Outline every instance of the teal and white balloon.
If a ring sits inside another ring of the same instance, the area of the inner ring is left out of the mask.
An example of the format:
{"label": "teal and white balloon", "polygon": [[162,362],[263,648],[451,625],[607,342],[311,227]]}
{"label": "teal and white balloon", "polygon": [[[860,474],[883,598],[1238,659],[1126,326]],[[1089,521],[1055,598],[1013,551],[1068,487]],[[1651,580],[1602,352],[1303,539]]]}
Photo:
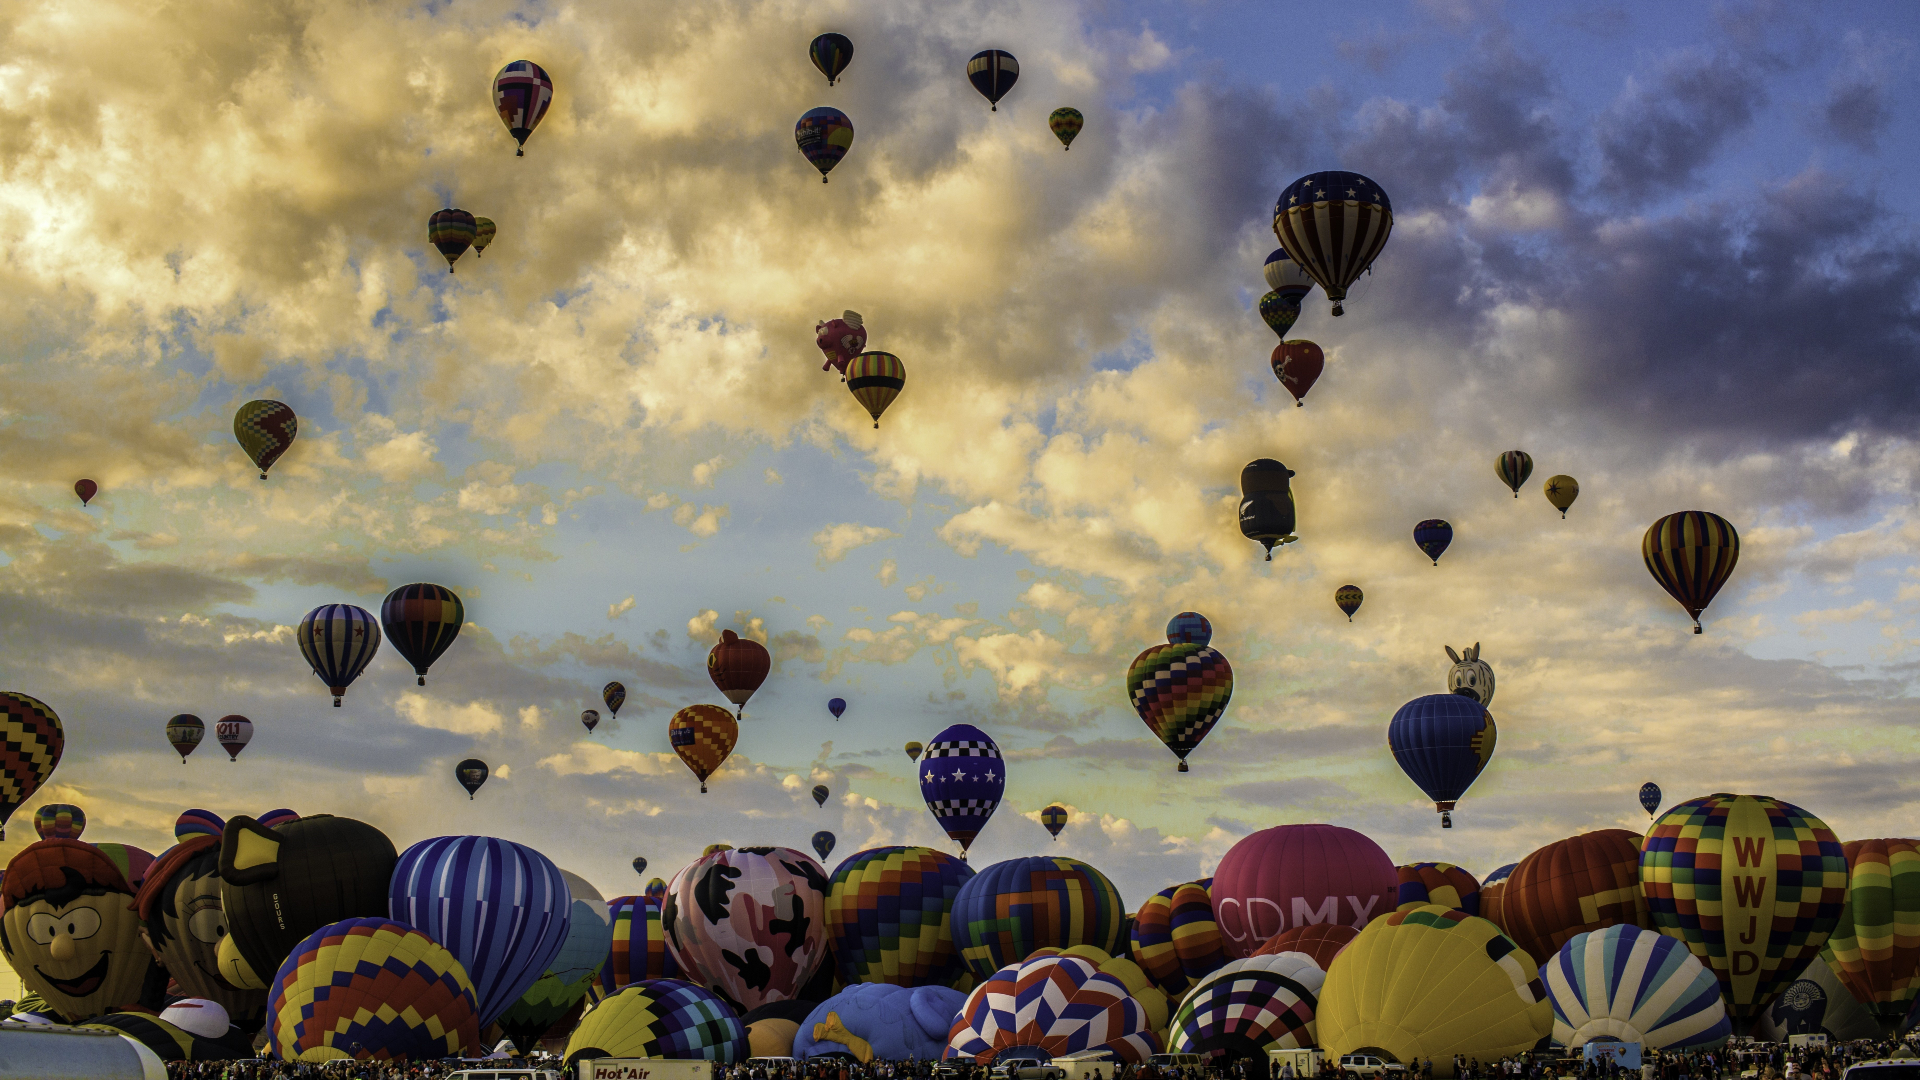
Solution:
{"label": "teal and white balloon", "polygon": [[1540,972],[1555,1015],[1551,1039],[1558,1046],[1578,1047],[1595,1038],[1610,1038],[1663,1050],[1702,1050],[1725,1043],[1732,1031],[1716,976],[1678,939],[1625,924],[1574,936]]}

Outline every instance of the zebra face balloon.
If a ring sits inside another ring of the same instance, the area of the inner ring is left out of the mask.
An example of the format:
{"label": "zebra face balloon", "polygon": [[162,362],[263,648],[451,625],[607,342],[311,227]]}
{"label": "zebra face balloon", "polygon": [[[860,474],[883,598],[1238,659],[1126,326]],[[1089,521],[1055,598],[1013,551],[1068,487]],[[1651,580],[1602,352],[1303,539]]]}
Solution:
{"label": "zebra face balloon", "polygon": [[1480,645],[1476,643],[1465,651],[1464,657],[1451,647],[1444,647],[1448,656],[1453,660],[1453,665],[1448,674],[1448,688],[1450,692],[1472,697],[1483,706],[1489,706],[1495,691],[1495,679],[1493,670],[1488,663],[1479,659]]}
{"label": "zebra face balloon", "polygon": [[660,919],[670,948],[681,968],[743,1013],[770,1002],[796,998],[827,956],[828,943],[823,915],[830,879],[817,862],[798,851],[783,847],[748,847],[711,852],[679,872],[670,883]]}

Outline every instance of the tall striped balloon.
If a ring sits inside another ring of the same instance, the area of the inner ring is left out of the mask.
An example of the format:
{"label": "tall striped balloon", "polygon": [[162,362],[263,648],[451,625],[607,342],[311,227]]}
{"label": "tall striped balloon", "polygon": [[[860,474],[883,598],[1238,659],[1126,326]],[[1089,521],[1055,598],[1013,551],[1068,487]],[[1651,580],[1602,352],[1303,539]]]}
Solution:
{"label": "tall striped balloon", "polygon": [[1507,484],[1513,492],[1514,498],[1518,499],[1518,492],[1532,474],[1534,464],[1530,455],[1520,450],[1512,450],[1501,453],[1496,460],[1496,473],[1503,483]]}
{"label": "tall striped balloon", "polygon": [[1848,991],[1892,1031],[1906,1017],[1920,991],[1920,841],[1899,838],[1852,841],[1843,845],[1850,869],[1846,905],[1822,955]]}
{"label": "tall striped balloon", "polygon": [[1651,575],[1688,613],[1694,623],[1694,634],[1702,633],[1699,617],[1731,575],[1739,558],[1739,537],[1733,525],[1717,515],[1706,511],[1686,511],[1665,516],[1652,524],[1643,537],[1643,559]]}
{"label": "tall striped balloon", "polygon": [[387,639],[415,669],[419,685],[424,686],[428,669],[456,639],[464,622],[464,606],[458,595],[443,586],[427,583],[413,583],[394,590],[384,599],[381,610],[381,620]]}
{"label": "tall striped balloon", "polygon": [[472,244],[477,234],[477,224],[474,215],[462,209],[445,208],[430,215],[428,235],[429,242],[446,258],[451,274],[455,262]]}
{"label": "tall striped balloon", "polygon": [[1132,956],[1157,986],[1171,994],[1185,993],[1193,984],[1226,964],[1229,958],[1213,912],[1210,892],[1211,878],[1168,887],[1140,905],[1130,931]]}
{"label": "tall striped balloon", "polygon": [[964,973],[954,942],[950,920],[955,898],[974,871],[962,860],[928,847],[892,846],[859,851],[842,862],[833,875],[824,910],[824,920],[842,984],[882,983],[905,987],[955,984]]}
{"label": "tall striped balloon", "polygon": [[446,836],[419,842],[400,855],[388,888],[391,918],[420,930],[449,949],[472,978],[482,1028],[490,1024],[549,968],[569,933],[571,897],[562,872],[542,854],[524,845],[484,836]]}
{"label": "tall striped balloon", "polygon": [[379,625],[370,612],[356,606],[338,603],[321,605],[307,614],[296,629],[296,640],[303,655],[313,670],[334,696],[334,706],[339,708],[346,689],[366,667],[378,650],[381,639]]}
{"label": "tall striped balloon", "polygon": [[609,952],[590,991],[596,1003],[633,983],[662,978],[682,978],[681,968],[668,947],[661,919],[661,898],[647,895],[617,897],[609,902],[613,931]]}
{"label": "tall striped balloon", "polygon": [[1386,243],[1394,220],[1389,197],[1375,182],[1355,172],[1331,171],[1306,175],[1288,186],[1276,203],[1272,227],[1285,253],[1325,290],[1335,316],[1341,316],[1348,286],[1369,268]]}
{"label": "tall striped balloon", "polygon": [[872,416],[875,430],[879,427],[879,418],[904,388],[905,376],[904,366],[897,356],[888,352],[873,351],[860,354],[850,362],[846,373],[848,389]]}
{"label": "tall striped balloon", "polygon": [[1578,1047],[1595,1038],[1610,1038],[1655,1049],[1679,1051],[1704,1049],[1723,1043],[1732,1032],[1716,978],[1677,939],[1625,924],[1571,937],[1542,970],[1542,979],[1554,1011],[1553,1042],[1562,1047]]}
{"label": "tall striped balloon", "polygon": [[44,702],[23,693],[0,691],[0,840],[4,840],[4,825],[14,812],[39,789],[58,764],[64,750],[64,731],[58,716]]}

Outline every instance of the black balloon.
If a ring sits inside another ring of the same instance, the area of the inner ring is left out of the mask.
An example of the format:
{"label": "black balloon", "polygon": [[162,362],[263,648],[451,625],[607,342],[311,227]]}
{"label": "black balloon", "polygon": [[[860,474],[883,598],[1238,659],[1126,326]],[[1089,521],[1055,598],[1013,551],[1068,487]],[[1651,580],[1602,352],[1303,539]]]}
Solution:
{"label": "black balloon", "polygon": [[1241,475],[1243,498],[1239,506],[1239,523],[1244,536],[1265,545],[1267,562],[1274,546],[1294,542],[1296,523],[1295,504],[1289,481],[1296,474],[1274,459],[1256,459],[1245,467]]}
{"label": "black balloon", "polygon": [[237,986],[264,989],[291,950],[320,926],[352,918],[388,916],[388,885],[397,861],[397,852],[387,836],[371,825],[349,818],[315,814],[269,828],[244,815],[227,821],[220,848],[221,902],[229,933],[219,949],[220,975]]}
{"label": "black balloon", "polygon": [[467,790],[471,801],[475,793],[486,781],[489,775],[489,769],[486,763],[476,758],[463,759],[455,768],[455,776],[460,785]]}

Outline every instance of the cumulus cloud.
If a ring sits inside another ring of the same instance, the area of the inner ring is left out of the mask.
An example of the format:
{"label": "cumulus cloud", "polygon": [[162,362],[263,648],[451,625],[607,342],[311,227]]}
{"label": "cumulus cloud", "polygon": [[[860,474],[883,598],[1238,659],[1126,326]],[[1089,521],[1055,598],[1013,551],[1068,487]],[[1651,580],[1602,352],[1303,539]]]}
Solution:
{"label": "cumulus cloud", "polygon": [[814,534],[812,541],[818,550],[818,561],[821,566],[839,561],[853,550],[882,540],[896,537],[898,533],[884,527],[860,525],[853,523],[842,523],[827,527]]}

